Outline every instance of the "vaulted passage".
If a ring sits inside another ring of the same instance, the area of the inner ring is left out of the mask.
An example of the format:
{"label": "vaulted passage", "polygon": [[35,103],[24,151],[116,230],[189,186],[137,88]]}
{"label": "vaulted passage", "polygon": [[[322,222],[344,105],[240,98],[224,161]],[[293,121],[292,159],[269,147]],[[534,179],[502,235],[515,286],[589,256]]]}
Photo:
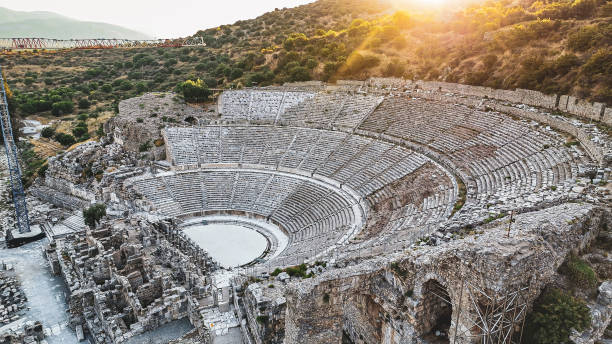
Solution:
{"label": "vaulted passage", "polygon": [[423,302],[422,300],[423,310],[422,314],[423,332],[426,339],[431,343],[449,343],[449,338],[448,334],[451,323],[452,311],[452,307],[449,294],[447,289],[437,281],[432,279],[426,282],[423,286]]}

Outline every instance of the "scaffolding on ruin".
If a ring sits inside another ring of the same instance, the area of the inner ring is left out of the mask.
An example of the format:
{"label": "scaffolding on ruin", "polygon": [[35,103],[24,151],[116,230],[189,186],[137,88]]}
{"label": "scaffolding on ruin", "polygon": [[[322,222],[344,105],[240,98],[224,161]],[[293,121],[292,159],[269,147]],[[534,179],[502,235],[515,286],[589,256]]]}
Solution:
{"label": "scaffolding on ruin", "polygon": [[8,107],[8,102],[5,87],[5,82],[2,74],[2,70],[0,66],[0,125],[2,132],[7,159],[8,168],[10,175],[10,180],[12,193],[16,216],[16,223],[19,233],[26,233],[30,232],[30,228],[25,195],[21,178],[21,172],[18,159],[18,150],[13,137],[11,119]]}
{"label": "scaffolding on ruin", "polygon": [[[535,275],[527,283],[513,290],[507,290],[502,294],[487,291],[471,283],[465,279],[465,274],[462,274],[462,281],[458,304],[459,308],[449,330],[453,335],[451,343],[455,344],[463,342],[486,344],[522,344],[523,329],[529,304],[529,297],[532,293],[535,283]],[[469,306],[473,313],[463,317],[466,322],[460,329],[459,324],[463,311],[464,301]],[[450,296],[445,301],[450,303]]]}

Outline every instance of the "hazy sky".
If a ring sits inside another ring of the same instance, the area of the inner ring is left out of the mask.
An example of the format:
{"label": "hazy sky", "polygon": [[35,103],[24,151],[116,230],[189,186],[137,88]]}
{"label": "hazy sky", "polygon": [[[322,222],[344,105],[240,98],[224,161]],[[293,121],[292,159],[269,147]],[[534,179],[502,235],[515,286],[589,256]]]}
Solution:
{"label": "hazy sky", "polygon": [[218,1],[206,0],[149,0],[145,1],[123,0],[103,0],[99,1],[83,0],[0,0],[0,7],[23,11],[50,11],[80,20],[104,22],[119,25],[140,31],[159,38],[169,38],[182,37],[194,34],[198,30],[233,23],[238,20],[256,17],[275,8],[292,7],[311,2],[314,0],[222,0]]}

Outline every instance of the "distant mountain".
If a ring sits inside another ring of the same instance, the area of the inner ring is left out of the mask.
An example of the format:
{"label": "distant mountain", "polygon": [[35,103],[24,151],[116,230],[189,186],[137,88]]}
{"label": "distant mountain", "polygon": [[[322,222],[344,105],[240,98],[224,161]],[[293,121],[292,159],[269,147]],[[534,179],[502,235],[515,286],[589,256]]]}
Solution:
{"label": "distant mountain", "polygon": [[151,37],[143,33],[132,30],[119,26],[105,23],[80,21],[50,12],[32,12],[14,11],[6,8],[0,7],[0,37],[4,38],[15,37],[36,37],[61,39],[84,38],[113,38],[136,39],[150,39]]}

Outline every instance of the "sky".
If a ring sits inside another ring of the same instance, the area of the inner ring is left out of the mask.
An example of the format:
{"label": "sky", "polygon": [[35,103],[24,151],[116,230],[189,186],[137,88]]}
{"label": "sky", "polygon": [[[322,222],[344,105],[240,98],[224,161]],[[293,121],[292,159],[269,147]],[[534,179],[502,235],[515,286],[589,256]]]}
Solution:
{"label": "sky", "polygon": [[311,2],[314,0],[222,0],[218,1],[208,0],[149,0],[145,1],[123,0],[104,0],[100,1],[80,0],[0,0],[0,6],[19,11],[49,11],[79,20],[101,22],[119,25],[145,33],[158,38],[174,38],[192,35],[199,30],[233,23],[238,20],[250,19],[278,8],[293,7]]}

